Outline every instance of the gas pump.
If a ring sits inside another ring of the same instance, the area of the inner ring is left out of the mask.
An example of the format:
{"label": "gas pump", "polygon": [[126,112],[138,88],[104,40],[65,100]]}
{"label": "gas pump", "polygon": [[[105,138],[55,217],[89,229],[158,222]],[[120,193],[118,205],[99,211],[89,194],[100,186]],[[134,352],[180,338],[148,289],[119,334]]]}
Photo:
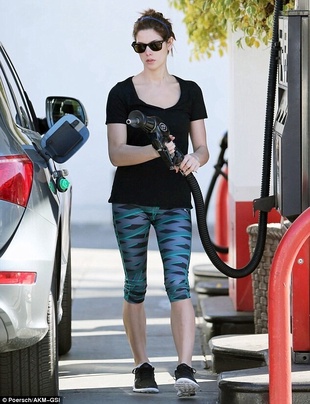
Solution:
{"label": "gas pump", "polygon": [[[309,43],[310,24],[309,19],[309,10],[292,10],[286,15],[281,15],[279,22],[279,36],[280,48],[278,78],[278,109],[275,120],[274,133],[274,155],[275,191],[275,203],[282,215],[292,221],[310,205],[309,182],[309,138],[310,134],[309,107],[309,99],[310,95],[309,88],[309,60],[310,56]],[[309,0],[302,2],[309,5]]]}
{"label": "gas pump", "polygon": [[[278,77],[278,108],[275,119],[274,130],[274,172],[275,204],[282,216],[290,222],[294,221],[304,210],[310,206],[310,192],[309,188],[310,170],[309,144],[310,140],[310,120],[309,116],[310,96],[310,73],[309,69],[310,51],[310,0],[295,1],[295,9],[279,16],[279,43],[280,47]],[[309,239],[302,248],[293,268],[292,279],[292,327],[294,359],[295,363],[310,363],[310,281],[309,270],[310,260],[309,256],[310,244]]]}

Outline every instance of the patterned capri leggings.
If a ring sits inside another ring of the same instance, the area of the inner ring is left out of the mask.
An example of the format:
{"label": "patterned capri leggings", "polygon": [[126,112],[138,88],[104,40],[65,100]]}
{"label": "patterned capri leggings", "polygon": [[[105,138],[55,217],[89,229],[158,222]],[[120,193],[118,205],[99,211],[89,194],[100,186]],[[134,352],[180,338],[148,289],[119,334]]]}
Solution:
{"label": "patterned capri leggings", "polygon": [[176,302],[190,297],[190,290],[188,278],[188,272],[191,250],[192,230],[190,210],[181,208],[175,209],[162,209],[155,207],[148,207],[126,204],[112,204],[113,222],[116,236],[122,259],[125,274],[124,293],[124,299],[130,303],[140,303],[144,301],[147,287],[147,251],[150,227],[152,224],[155,230],[164,269],[164,282],[166,291],[169,298],[170,302]]}

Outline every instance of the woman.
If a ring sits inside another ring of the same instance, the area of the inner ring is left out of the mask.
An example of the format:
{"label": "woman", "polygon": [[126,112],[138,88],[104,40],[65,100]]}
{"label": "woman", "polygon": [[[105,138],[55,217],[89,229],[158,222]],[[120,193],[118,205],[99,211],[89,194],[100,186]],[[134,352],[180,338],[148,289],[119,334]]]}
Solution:
{"label": "woman", "polygon": [[[158,388],[154,375],[154,367],[150,364],[146,350],[146,318],[143,304],[146,291],[146,263],[147,247],[150,225],[154,226],[164,268],[164,281],[167,294],[171,303],[171,328],[178,356],[178,362],[175,372],[175,386],[178,396],[194,396],[199,387],[194,377],[195,370],[191,366],[195,335],[195,315],[190,295],[188,275],[191,247],[191,194],[185,176],[195,171],[207,162],[209,157],[204,120],[207,116],[201,90],[195,82],[183,80],[168,73],[167,56],[171,54],[175,38],[170,21],[159,12],[149,9],[134,23],[132,48],[139,55],[144,68],[140,73],[115,85],[110,92],[107,103],[107,122],[109,154],[112,164],[117,167],[110,199],[112,206],[114,227],[123,262],[125,275],[123,317],[124,325],[135,363],[134,373],[135,377],[133,391],[143,393],[158,393]],[[147,116],[158,116],[168,127],[173,135],[166,145],[168,151],[171,155],[176,147],[185,155],[179,167],[169,170],[153,146],[148,136],[143,130],[126,125],[126,119],[132,110],[139,110]],[[193,153],[188,154],[189,136],[193,147]]]}

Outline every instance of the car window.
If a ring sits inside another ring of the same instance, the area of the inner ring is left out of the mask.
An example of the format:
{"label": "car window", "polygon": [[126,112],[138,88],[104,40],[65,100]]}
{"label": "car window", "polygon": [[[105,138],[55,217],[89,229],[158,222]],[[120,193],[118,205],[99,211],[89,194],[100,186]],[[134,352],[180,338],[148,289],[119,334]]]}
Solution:
{"label": "car window", "polygon": [[2,83],[5,90],[8,103],[14,120],[18,126],[22,127],[27,129],[34,130],[34,126],[31,117],[27,103],[23,94],[23,90],[13,69],[10,63],[7,59],[3,52],[2,48],[0,48],[0,79]]}

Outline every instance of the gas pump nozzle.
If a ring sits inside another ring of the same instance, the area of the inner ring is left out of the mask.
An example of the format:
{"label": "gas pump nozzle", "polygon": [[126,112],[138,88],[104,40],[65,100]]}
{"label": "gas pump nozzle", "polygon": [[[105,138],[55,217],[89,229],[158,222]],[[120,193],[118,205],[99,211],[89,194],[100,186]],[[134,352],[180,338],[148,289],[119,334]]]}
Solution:
{"label": "gas pump nozzle", "polygon": [[141,111],[137,110],[131,111],[126,122],[129,125],[136,128],[141,128],[145,131],[149,133],[151,133],[155,130],[156,130],[157,119],[156,118],[158,117],[148,116],[144,115]]}
{"label": "gas pump nozzle", "polygon": [[160,118],[156,116],[146,116],[140,110],[135,110],[130,113],[126,122],[129,125],[136,128],[140,128],[146,132],[149,136],[153,146],[163,159],[169,168],[171,170],[175,169],[175,166],[179,166],[182,161],[184,157],[183,153],[176,148],[174,153],[170,154],[165,144],[170,141],[170,132],[168,128],[164,122]]}

